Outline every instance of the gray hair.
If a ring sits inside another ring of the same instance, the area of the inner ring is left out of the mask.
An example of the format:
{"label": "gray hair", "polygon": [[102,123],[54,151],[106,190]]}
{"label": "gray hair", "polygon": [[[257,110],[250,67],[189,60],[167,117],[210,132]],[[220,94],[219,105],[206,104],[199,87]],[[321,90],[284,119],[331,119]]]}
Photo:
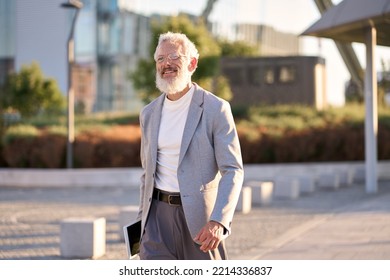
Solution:
{"label": "gray hair", "polygon": [[196,58],[198,61],[199,55],[198,51],[194,43],[188,39],[188,37],[184,34],[180,33],[166,32],[167,33],[160,34],[157,47],[154,54],[154,58],[157,59],[156,54],[157,56],[157,51],[161,43],[167,41],[173,43],[181,44],[183,47],[186,53],[185,55],[187,55],[192,58]]}

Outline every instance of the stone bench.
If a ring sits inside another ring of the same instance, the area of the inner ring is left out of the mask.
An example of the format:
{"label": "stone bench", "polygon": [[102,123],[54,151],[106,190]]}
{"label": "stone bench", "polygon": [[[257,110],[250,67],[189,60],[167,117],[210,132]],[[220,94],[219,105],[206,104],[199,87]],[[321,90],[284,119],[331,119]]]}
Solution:
{"label": "stone bench", "polygon": [[351,186],[353,183],[353,170],[347,169],[345,170],[340,170],[336,171],[339,177],[339,185],[342,186]]}
{"label": "stone bench", "polygon": [[236,209],[236,211],[243,213],[241,214],[246,214],[250,212],[251,211],[252,203],[252,191],[251,187],[244,186],[241,190],[240,195]]}
{"label": "stone bench", "polygon": [[323,173],[318,176],[317,185],[318,188],[323,189],[337,190],[340,186],[340,183],[339,174],[335,172],[330,172],[328,173]]}
{"label": "stone bench", "polygon": [[135,221],[138,214],[139,207],[137,206],[131,205],[133,206],[127,206],[123,207],[120,209],[119,218],[119,232],[120,240],[123,241],[124,241],[124,236],[123,227],[132,222]]}
{"label": "stone bench", "polygon": [[366,172],[364,164],[363,166],[354,167],[356,168],[353,171],[353,182],[361,184],[361,183],[365,183],[366,177]]}
{"label": "stone bench", "polygon": [[288,176],[279,176],[281,177],[277,177],[274,181],[274,189],[273,196],[274,198],[289,199],[294,199],[298,198],[300,194],[300,190],[299,181],[296,177]]}
{"label": "stone bench", "polygon": [[68,218],[61,221],[60,238],[60,246],[61,256],[68,258],[90,258],[94,259],[103,256],[106,252],[106,219],[102,217],[100,218]]}
{"label": "stone bench", "polygon": [[270,181],[249,181],[244,184],[244,186],[249,186],[252,190],[252,203],[258,205],[268,205],[270,204],[272,200],[274,184]]}
{"label": "stone bench", "polygon": [[313,176],[307,175],[300,175],[295,177],[298,180],[299,184],[299,189],[301,194],[308,194],[314,192],[316,189],[315,179]]}

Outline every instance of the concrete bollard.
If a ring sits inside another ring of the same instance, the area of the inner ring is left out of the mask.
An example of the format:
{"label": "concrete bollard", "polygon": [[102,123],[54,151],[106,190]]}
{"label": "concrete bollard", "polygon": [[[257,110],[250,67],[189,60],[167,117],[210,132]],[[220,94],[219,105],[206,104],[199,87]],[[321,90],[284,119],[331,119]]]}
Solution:
{"label": "concrete bollard", "polygon": [[353,182],[358,183],[360,184],[365,183],[366,177],[366,172],[364,164],[363,166],[361,166],[355,167],[354,171],[353,172]]}
{"label": "concrete bollard", "polygon": [[244,186],[241,191],[238,203],[236,209],[236,211],[246,214],[250,212],[251,211],[252,195],[252,191],[251,187],[248,187]]}
{"label": "concrete bollard", "polygon": [[274,198],[291,199],[295,199],[299,197],[300,190],[299,181],[297,178],[291,177],[280,177],[276,179],[274,183]]}
{"label": "concrete bollard", "polygon": [[102,217],[100,218],[69,218],[61,221],[60,246],[61,256],[68,258],[90,258],[94,259],[103,256],[106,252],[106,219]]}
{"label": "concrete bollard", "polygon": [[132,205],[134,206],[129,206],[123,207],[120,209],[119,218],[119,232],[120,240],[123,241],[124,241],[124,236],[123,227],[132,222],[133,221],[135,221],[138,214],[139,207]]}
{"label": "concrete bollard", "polygon": [[273,190],[274,185],[273,182],[269,181],[250,181],[244,184],[252,189],[252,202],[253,204],[262,205],[268,205],[270,204],[272,200]]}
{"label": "concrete bollard", "polygon": [[299,180],[299,185],[300,193],[305,194],[311,193],[315,191],[316,187],[315,183],[315,179],[311,176],[310,175],[306,176],[304,175],[303,175],[295,177]]}
{"label": "concrete bollard", "polygon": [[339,176],[337,173],[324,173],[319,175],[317,183],[318,187],[318,188],[327,189],[337,190],[338,189],[340,185]]}
{"label": "concrete bollard", "polygon": [[342,186],[351,186],[353,182],[353,171],[351,170],[339,170],[335,172],[338,174],[339,178],[339,185]]}

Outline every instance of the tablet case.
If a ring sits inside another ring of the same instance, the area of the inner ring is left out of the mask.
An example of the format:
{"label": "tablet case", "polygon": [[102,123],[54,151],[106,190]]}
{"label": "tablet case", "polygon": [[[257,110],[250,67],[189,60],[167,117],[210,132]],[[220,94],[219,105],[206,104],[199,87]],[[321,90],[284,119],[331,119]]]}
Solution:
{"label": "tablet case", "polygon": [[140,241],[141,231],[141,221],[137,221],[129,224],[123,227],[125,241],[127,250],[128,256],[130,259],[135,257],[139,252]]}

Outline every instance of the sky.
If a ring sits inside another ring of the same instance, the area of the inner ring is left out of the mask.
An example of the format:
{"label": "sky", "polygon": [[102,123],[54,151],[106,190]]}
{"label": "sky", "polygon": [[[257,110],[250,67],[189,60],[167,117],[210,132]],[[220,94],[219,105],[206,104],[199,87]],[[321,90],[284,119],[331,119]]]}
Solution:
{"label": "sky", "polygon": [[[320,14],[313,0],[218,0],[215,5],[212,13],[210,17],[212,21],[216,20],[223,21],[235,21],[243,23],[251,23],[266,24],[271,26],[280,31],[295,33],[299,35],[320,18]],[[302,36],[301,55],[316,55],[323,56],[326,60],[328,101],[331,105],[338,106],[344,104],[344,93],[345,83],[349,80],[350,75],[333,41],[329,39],[319,39],[314,37]],[[140,13],[147,15],[154,13],[169,14],[177,14],[180,12],[186,12],[197,15],[202,12],[208,0],[126,0],[131,2]],[[383,59],[388,67],[390,66],[390,47],[376,47],[376,56],[375,58],[377,70],[382,70],[380,61]],[[353,47],[363,68],[365,66],[365,45],[358,43],[353,43]],[[337,4],[342,0],[333,0],[333,4]]]}

